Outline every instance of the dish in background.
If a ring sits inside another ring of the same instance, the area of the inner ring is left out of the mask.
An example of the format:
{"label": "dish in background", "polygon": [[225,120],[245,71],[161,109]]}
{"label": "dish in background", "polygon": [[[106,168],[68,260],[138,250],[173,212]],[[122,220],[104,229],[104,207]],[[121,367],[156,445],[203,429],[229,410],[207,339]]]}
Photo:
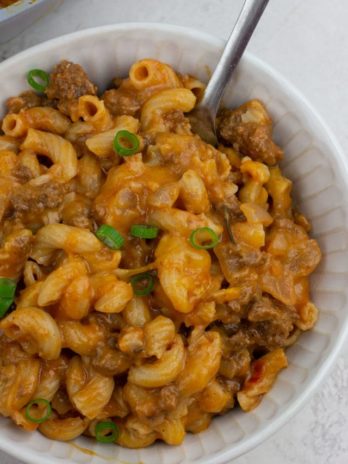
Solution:
{"label": "dish in background", "polygon": [[49,13],[54,6],[63,1],[61,0],[18,0],[7,7],[0,7],[0,44],[5,42],[15,37],[37,20],[46,14]]}
{"label": "dish in background", "polygon": [[[216,419],[209,430],[197,436],[189,436],[182,446],[170,449],[160,445],[136,452],[115,447],[99,448],[83,438],[77,441],[77,445],[95,451],[94,463],[104,463],[104,457],[117,459],[121,461],[171,464],[188,463],[211,464],[226,462],[255,446],[280,427],[308,398],[330,367],[343,341],[347,328],[346,301],[348,294],[345,284],[348,271],[346,234],[347,230],[346,218],[347,210],[344,199],[347,194],[347,166],[343,154],[325,125],[303,98],[282,77],[253,57],[247,55],[240,64],[225,99],[226,106],[235,106],[254,97],[260,97],[270,110],[275,122],[275,134],[279,144],[286,148],[287,159],[283,167],[285,172],[296,184],[297,199],[300,208],[313,224],[313,229],[323,251],[323,261],[312,282],[313,298],[320,310],[320,319],[312,332],[305,335],[289,352],[290,367],[280,375],[276,385],[259,407],[249,414],[236,413]],[[65,51],[64,58],[81,63],[94,80],[102,87],[116,74],[125,75],[131,63],[145,56],[167,61],[179,70],[191,73],[202,79],[206,78],[206,65],[213,69],[223,45],[219,40],[191,30],[170,26],[128,24],[90,30],[57,39],[28,50],[0,65],[0,86],[4,96],[18,94],[25,84],[25,72],[32,67],[50,69],[61,57],[62,47]],[[0,447],[21,459],[34,463],[59,462],[65,458],[71,462],[88,463],[92,457],[67,444],[50,442],[38,435],[28,436],[10,427],[7,421],[0,421]],[[105,56],[111,57],[105,66]]]}

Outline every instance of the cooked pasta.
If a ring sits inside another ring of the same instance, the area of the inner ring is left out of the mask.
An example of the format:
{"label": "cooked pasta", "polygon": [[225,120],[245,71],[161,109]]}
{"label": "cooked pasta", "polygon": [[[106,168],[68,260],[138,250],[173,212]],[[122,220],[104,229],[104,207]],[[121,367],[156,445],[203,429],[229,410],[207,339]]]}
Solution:
{"label": "cooked pasta", "polygon": [[19,0],[0,0],[0,8],[5,8],[11,5],[12,4],[17,2]]}
{"label": "cooked pasta", "polygon": [[317,242],[308,236],[310,226],[306,218],[294,209],[291,196],[292,184],[278,166],[283,152],[272,140],[272,121],[263,104],[255,99],[233,110],[222,109],[217,119],[219,147],[208,145],[192,132],[188,115],[204,92],[204,84],[192,76],[178,74],[171,66],[148,58],[132,64],[128,78],[115,80],[115,87],[101,95],[80,66],[63,60],[48,77],[44,71],[32,70],[31,77],[39,76],[43,84],[30,80],[31,85],[42,93],[26,92],[7,101],[8,112],[2,120],[0,136],[0,318],[0,414],[29,432],[37,430],[50,439],[68,441],[83,434],[104,443],[112,443],[131,448],[142,448],[160,439],[169,445],[179,445],[187,433],[198,433],[206,429],[215,415],[224,414],[238,406],[246,412],[255,408],[273,385],[280,370],[287,367],[286,348],[315,324],[319,312],[310,300],[309,277],[322,257]]}

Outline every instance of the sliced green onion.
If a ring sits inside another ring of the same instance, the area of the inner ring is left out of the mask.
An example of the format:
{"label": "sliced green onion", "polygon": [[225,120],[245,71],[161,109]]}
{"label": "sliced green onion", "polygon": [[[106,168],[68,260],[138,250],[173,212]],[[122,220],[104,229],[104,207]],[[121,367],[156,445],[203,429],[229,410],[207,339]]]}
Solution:
{"label": "sliced green onion", "polygon": [[109,421],[106,421],[97,423],[95,428],[96,440],[101,443],[112,443],[116,441],[119,435],[119,429],[117,425],[113,422]]}
{"label": "sliced green onion", "polygon": [[0,278],[0,298],[2,298],[9,299],[14,297],[16,289],[16,283],[13,279],[5,278]]}
{"label": "sliced green onion", "polygon": [[[219,239],[217,235],[211,228],[207,227],[202,227],[194,230],[190,235],[189,240],[192,246],[197,249],[210,249],[215,247],[219,243]],[[207,235],[209,242],[207,243]]]}
{"label": "sliced green onion", "polygon": [[152,239],[157,237],[159,230],[158,228],[154,226],[137,224],[138,225],[132,225],[130,230],[131,236],[146,239]]}
{"label": "sliced green onion", "polygon": [[122,130],[117,132],[114,139],[113,144],[114,149],[117,154],[124,157],[133,155],[137,153],[139,149],[140,145],[138,137],[134,134],[126,130]]}
{"label": "sliced green onion", "polygon": [[3,318],[8,310],[11,306],[14,300],[12,299],[14,298],[0,298],[0,318]]}
{"label": "sliced green onion", "polygon": [[[32,88],[37,91],[41,93],[43,93],[46,89],[49,84],[49,74],[44,71],[40,69],[33,69],[28,72],[27,77],[27,81]],[[39,82],[41,81],[42,83]]]}
{"label": "sliced green onion", "polygon": [[5,278],[0,278],[0,318],[4,317],[7,311],[11,306],[14,300],[14,298],[16,290],[16,283],[13,279]]}
{"label": "sliced green onion", "polygon": [[121,234],[115,229],[112,226],[104,224],[105,225],[100,226],[96,232],[97,233],[95,233],[98,239],[104,243],[107,247],[111,249],[116,250],[120,249],[124,244],[125,241]]}
{"label": "sliced green onion", "polygon": [[135,295],[140,296],[144,296],[149,295],[152,291],[154,287],[155,281],[153,276],[149,273],[143,273],[133,276],[130,280],[131,284],[133,288]]}
{"label": "sliced green onion", "polygon": [[[44,422],[51,416],[52,412],[52,408],[50,402],[42,398],[37,398],[31,401],[30,401],[25,410],[25,415],[28,420],[32,422],[40,424]],[[34,417],[32,414],[36,407],[40,408],[40,406],[44,406],[45,408],[45,414],[40,417]]]}

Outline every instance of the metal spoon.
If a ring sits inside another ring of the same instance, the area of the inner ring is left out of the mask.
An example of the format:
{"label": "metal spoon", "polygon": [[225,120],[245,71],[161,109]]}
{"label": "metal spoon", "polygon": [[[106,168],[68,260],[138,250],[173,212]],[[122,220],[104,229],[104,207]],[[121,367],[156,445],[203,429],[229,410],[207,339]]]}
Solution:
{"label": "metal spoon", "polygon": [[240,14],[229,38],[219,61],[206,88],[203,98],[197,107],[189,114],[192,130],[199,135],[202,139],[211,144],[216,145],[217,141],[215,120],[223,93],[239,61],[264,10],[267,5],[269,0],[245,0]]}

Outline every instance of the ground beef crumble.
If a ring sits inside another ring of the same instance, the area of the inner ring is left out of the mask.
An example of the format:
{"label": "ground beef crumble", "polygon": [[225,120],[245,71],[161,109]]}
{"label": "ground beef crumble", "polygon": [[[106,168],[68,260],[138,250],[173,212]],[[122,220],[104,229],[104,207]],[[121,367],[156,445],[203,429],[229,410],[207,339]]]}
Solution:
{"label": "ground beef crumble", "polygon": [[70,108],[77,102],[78,98],[84,95],[97,95],[97,88],[89,79],[86,73],[80,65],[64,60],[56,66],[50,76],[50,83],[46,90],[46,94],[49,99],[57,101],[57,108],[65,114],[70,114]]}
{"label": "ground beef crumble", "polygon": [[227,142],[243,155],[248,156],[255,160],[263,162],[269,165],[273,165],[279,161],[283,155],[282,149],[276,145],[272,139],[272,121],[263,104],[257,100],[252,100],[233,110],[223,109],[218,117],[218,135],[225,143]]}

